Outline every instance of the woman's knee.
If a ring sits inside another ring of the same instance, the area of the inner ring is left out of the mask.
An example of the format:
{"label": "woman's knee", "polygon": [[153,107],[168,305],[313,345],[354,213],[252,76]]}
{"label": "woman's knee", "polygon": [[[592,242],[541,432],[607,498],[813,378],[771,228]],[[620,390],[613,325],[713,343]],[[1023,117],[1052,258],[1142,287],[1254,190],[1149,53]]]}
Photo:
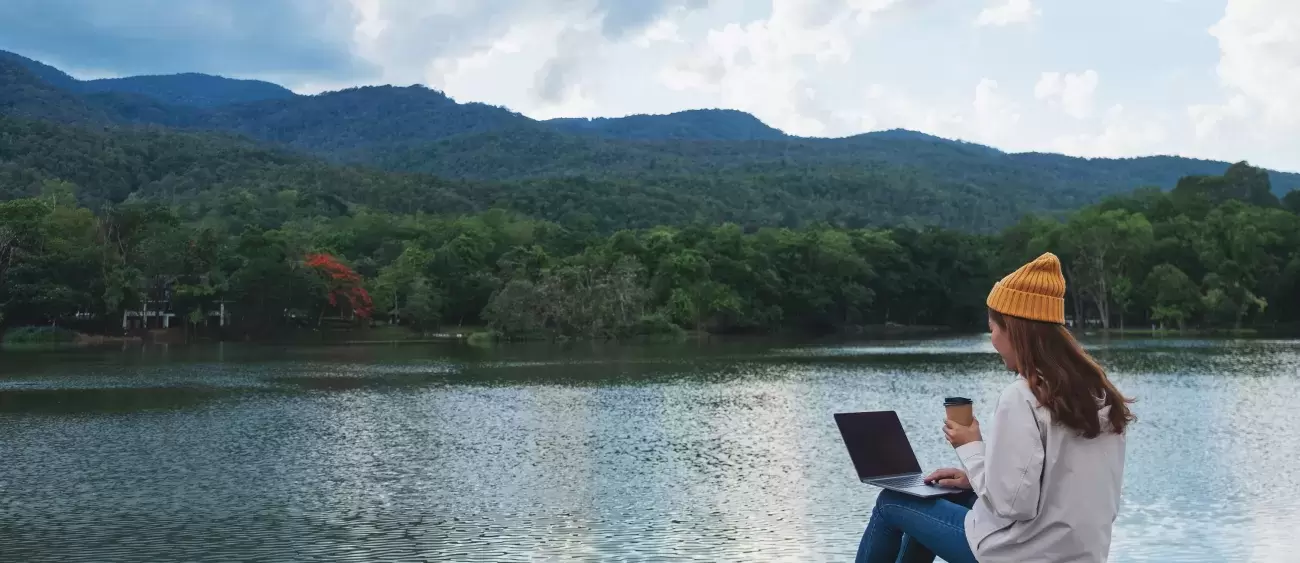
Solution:
{"label": "woman's knee", "polygon": [[912,497],[903,493],[883,488],[877,496],[876,505],[885,504],[898,504]]}
{"label": "woman's knee", "polygon": [[899,492],[883,488],[877,497],[874,508],[873,513],[879,513],[886,507],[898,505],[906,501],[908,496]]}

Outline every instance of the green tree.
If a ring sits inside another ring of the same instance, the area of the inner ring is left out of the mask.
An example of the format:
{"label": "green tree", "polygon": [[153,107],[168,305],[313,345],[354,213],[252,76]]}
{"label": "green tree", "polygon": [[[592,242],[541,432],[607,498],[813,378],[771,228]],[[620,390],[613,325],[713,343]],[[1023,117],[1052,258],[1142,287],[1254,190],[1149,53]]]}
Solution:
{"label": "green tree", "polygon": [[495,330],[510,338],[520,338],[537,337],[543,334],[547,326],[547,314],[546,299],[541,290],[534,282],[524,279],[513,279],[494,294],[482,314],[484,320]]}
{"label": "green tree", "polygon": [[[397,323],[405,319],[427,326],[430,321],[436,321],[437,315],[425,309],[429,307],[440,308],[440,299],[425,276],[432,261],[431,253],[412,242],[408,242],[398,257],[391,263],[380,269],[377,277],[371,285],[376,310],[387,316],[390,322]],[[408,307],[413,296],[419,303],[413,308]],[[416,316],[422,317],[419,321],[414,321]]]}
{"label": "green tree", "polygon": [[1267,300],[1257,295],[1249,288],[1236,281],[1222,277],[1217,274],[1210,274],[1204,282],[1206,289],[1202,302],[1207,316],[1211,322],[1220,325],[1230,325],[1240,330],[1244,318],[1253,310],[1263,312],[1267,306]]}
{"label": "green tree", "polygon": [[1300,214],[1300,189],[1289,191],[1285,196],[1282,201],[1285,208],[1296,214]]}
{"label": "green tree", "polygon": [[1125,275],[1121,275],[1113,279],[1110,287],[1111,299],[1115,306],[1120,323],[1120,330],[1124,332],[1125,326],[1124,318],[1125,319],[1135,299],[1135,286],[1131,279]]}
{"label": "green tree", "polygon": [[399,310],[402,317],[408,320],[415,329],[423,330],[438,326],[442,304],[442,297],[437,291],[436,287],[423,276],[416,276],[410,283],[407,288],[405,305]]}
{"label": "green tree", "polygon": [[1188,321],[1195,317],[1202,303],[1199,288],[1187,275],[1175,266],[1166,263],[1156,266],[1147,277],[1145,283],[1145,290],[1153,304],[1151,311],[1152,320],[1162,325],[1173,324],[1181,331],[1185,329]]}
{"label": "green tree", "polygon": [[1073,215],[1063,230],[1062,243],[1071,257],[1070,265],[1078,291],[1093,304],[1104,329],[1109,329],[1112,318],[1111,306],[1114,301],[1114,290],[1117,280],[1126,276],[1128,271],[1150,248],[1153,242],[1152,226],[1144,216],[1120,210],[1106,211],[1090,208]]}

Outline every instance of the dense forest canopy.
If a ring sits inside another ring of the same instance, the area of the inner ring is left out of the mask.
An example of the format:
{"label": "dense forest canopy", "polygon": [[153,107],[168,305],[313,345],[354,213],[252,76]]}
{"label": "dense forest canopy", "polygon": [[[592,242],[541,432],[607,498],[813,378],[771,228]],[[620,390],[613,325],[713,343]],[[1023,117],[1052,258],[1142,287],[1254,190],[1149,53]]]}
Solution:
{"label": "dense forest canopy", "polygon": [[714,332],[837,331],[887,324],[977,327],[982,323],[984,294],[997,277],[1045,250],[1061,255],[1069,280],[1071,321],[1099,325],[1189,328],[1300,326],[1300,192],[1290,190],[1299,177],[1249,166],[1180,158],[1084,159],[1039,153],[1009,154],[987,147],[897,129],[835,140],[792,138],[739,111],[712,110],[610,119],[536,121],[497,107],[457,102],[428,88],[374,87],[303,97],[269,84],[196,75],[81,81],[36,62],[4,53],[0,58],[0,326],[71,324],[91,331],[119,331],[123,314],[157,301],[197,328],[223,304],[232,312],[229,334],[266,335],[290,325],[363,324],[366,317],[428,331],[446,325],[484,325],[506,337],[619,337],[694,329]]}
{"label": "dense forest canopy", "polygon": [[[794,227],[822,222],[845,228],[936,225],[988,234],[1026,214],[1047,208],[1050,192],[1029,189],[989,191],[968,182],[944,183],[928,170],[884,165],[805,170],[785,169],[707,175],[682,172],[651,177],[606,175],[489,180],[445,179],[427,174],[388,173],[372,168],[331,164],[283,149],[269,149],[233,136],[156,130],[97,129],[0,117],[0,194],[10,197],[35,195],[44,179],[66,180],[78,185],[81,202],[91,208],[131,200],[154,200],[177,206],[188,216],[218,213],[233,197],[263,200],[292,189],[314,205],[310,212],[328,214],[355,204],[390,212],[462,213],[501,208],[560,223],[585,222],[602,231],[704,222],[733,222],[748,230],[776,226]],[[1087,198],[1056,194],[1057,200],[1082,204]],[[491,166],[466,159],[465,166]]]}
{"label": "dense forest canopy", "polygon": [[1300,323],[1300,216],[1295,208],[1256,205],[1238,197],[1261,172],[1241,163],[1220,178],[1199,178],[1208,188],[1186,191],[1143,190],[1082,209],[1061,220],[1031,216],[994,237],[936,229],[844,229],[822,224],[793,229],[774,227],[749,232],[734,224],[667,226],[604,233],[579,223],[566,226],[498,209],[462,216],[393,213],[357,206],[328,212],[325,204],[305,204],[302,194],[287,190],[262,201],[232,202],[217,213],[197,214],[157,201],[133,200],[104,205],[96,213],[78,205],[75,184],[43,179],[37,195],[0,202],[0,314],[5,325],[68,323],[78,318],[97,318],[100,330],[112,330],[122,312],[167,295],[178,314],[197,323],[221,302],[232,304],[235,330],[264,335],[289,324],[313,324],[328,316],[353,318],[311,264],[322,255],[347,266],[373,303],[374,319],[426,330],[443,325],[485,324],[508,337],[617,337],[695,329],[717,332],[838,331],[887,323],[976,327],[982,320],[984,296],[996,277],[1044,250],[1060,254],[1070,281],[1068,309],[1073,320],[1095,324],[1216,328],[1285,326]]}

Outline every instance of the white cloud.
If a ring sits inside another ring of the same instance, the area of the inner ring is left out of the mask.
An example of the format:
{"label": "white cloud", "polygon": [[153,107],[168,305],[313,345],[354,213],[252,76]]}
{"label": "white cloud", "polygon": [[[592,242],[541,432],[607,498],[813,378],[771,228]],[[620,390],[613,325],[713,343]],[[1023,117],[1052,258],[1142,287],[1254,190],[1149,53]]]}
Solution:
{"label": "white cloud", "polygon": [[633,2],[610,0],[484,0],[469,2],[452,0],[349,0],[355,14],[354,51],[383,69],[377,82],[401,84],[421,82],[448,92],[460,100],[500,104],[541,117],[569,115],[585,112],[599,113],[600,79],[606,65],[603,59],[612,45],[640,43],[644,45],[680,42],[673,20],[703,6],[696,0],[648,0]]}
{"label": "white cloud", "polygon": [[[1247,105],[1260,111],[1264,122],[1276,127],[1292,128],[1300,124],[1300,52],[1300,3],[1292,0],[1228,0],[1224,15],[1208,32],[1218,40],[1220,55],[1217,71],[1222,84],[1243,99],[1232,98],[1228,104]],[[1226,107],[1223,113],[1240,116],[1248,113],[1239,108]]]}
{"label": "white cloud", "polygon": [[742,25],[735,23],[709,30],[699,47],[662,70],[659,75],[664,86],[677,91],[699,91],[713,94],[724,106],[753,113],[768,120],[771,125],[797,135],[834,135],[842,132],[835,122],[833,113],[817,100],[817,90],[808,85],[811,76],[828,67],[849,63],[853,50],[853,39],[870,24],[874,15],[897,4],[899,0],[855,0],[848,2],[829,0],[773,0],[769,17]]}
{"label": "white cloud", "polygon": [[1034,7],[1032,0],[987,0],[991,3],[983,9],[977,16],[974,22],[974,26],[1003,26],[1028,23],[1041,14],[1041,10]]}
{"label": "white cloud", "polygon": [[836,119],[851,130],[861,132],[905,128],[923,131],[944,137],[964,137],[967,133],[967,121],[960,108],[947,109],[920,104],[915,98],[904,91],[881,84],[871,84],[865,89],[860,103],[834,113]]}
{"label": "white cloud", "polygon": [[880,84],[872,84],[865,90],[860,109],[833,112],[837,120],[857,131],[885,130],[900,128],[920,131],[946,138],[959,139],[992,145],[1011,150],[1029,150],[1021,137],[1022,111],[1018,103],[1002,95],[998,81],[990,78],[981,78],[970,91],[970,95],[950,106],[924,104],[910,92]]}
{"label": "white cloud", "polygon": [[1235,95],[1224,104],[1196,104],[1188,107],[1188,115],[1191,119],[1196,138],[1202,140],[1209,139],[1221,131],[1224,127],[1240,123],[1251,115],[1250,102],[1242,95]]}
{"label": "white cloud", "polygon": [[1192,150],[1200,154],[1226,160],[1248,159],[1258,164],[1300,171],[1300,105],[1295,102],[1300,99],[1300,3],[1290,0],[1227,0],[1223,16],[1207,31],[1218,43],[1219,57],[1215,68],[1220,88],[1219,100],[1188,104],[1185,112]]}
{"label": "white cloud", "polygon": [[1166,127],[1156,120],[1129,114],[1123,106],[1118,104],[1107,109],[1100,132],[1058,136],[1050,142],[1052,149],[1067,154],[1089,157],[1120,157],[1146,153],[1147,154],[1176,152],[1167,147],[1168,133]]}
{"label": "white cloud", "polygon": [[382,34],[389,24],[381,18],[381,0],[351,0],[357,21],[353,36],[354,42],[363,48],[368,46]]}
{"label": "white cloud", "polygon": [[1090,69],[1078,74],[1054,72],[1043,72],[1034,89],[1035,98],[1046,101],[1054,107],[1059,107],[1068,115],[1076,119],[1085,119],[1091,115],[1094,97],[1100,77],[1096,71]]}
{"label": "white cloud", "polygon": [[634,40],[634,43],[641,48],[650,48],[655,42],[660,42],[683,43],[684,41],[679,32],[679,27],[676,21],[669,17],[665,17],[657,21],[646,29],[641,35]]}
{"label": "white cloud", "polygon": [[1018,105],[1004,97],[1000,94],[998,81],[984,77],[976,86],[972,103],[976,128],[972,135],[967,138],[1001,146],[1015,130],[1022,117]]}

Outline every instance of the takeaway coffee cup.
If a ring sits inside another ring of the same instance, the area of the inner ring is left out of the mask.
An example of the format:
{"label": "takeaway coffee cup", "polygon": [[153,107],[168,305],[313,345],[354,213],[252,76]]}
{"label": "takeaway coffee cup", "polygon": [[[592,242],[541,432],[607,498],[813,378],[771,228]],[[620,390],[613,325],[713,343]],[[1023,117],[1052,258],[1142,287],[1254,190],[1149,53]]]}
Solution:
{"label": "takeaway coffee cup", "polygon": [[962,397],[947,397],[944,401],[947,419],[964,426],[969,426],[974,422],[973,411],[973,402],[971,399]]}

